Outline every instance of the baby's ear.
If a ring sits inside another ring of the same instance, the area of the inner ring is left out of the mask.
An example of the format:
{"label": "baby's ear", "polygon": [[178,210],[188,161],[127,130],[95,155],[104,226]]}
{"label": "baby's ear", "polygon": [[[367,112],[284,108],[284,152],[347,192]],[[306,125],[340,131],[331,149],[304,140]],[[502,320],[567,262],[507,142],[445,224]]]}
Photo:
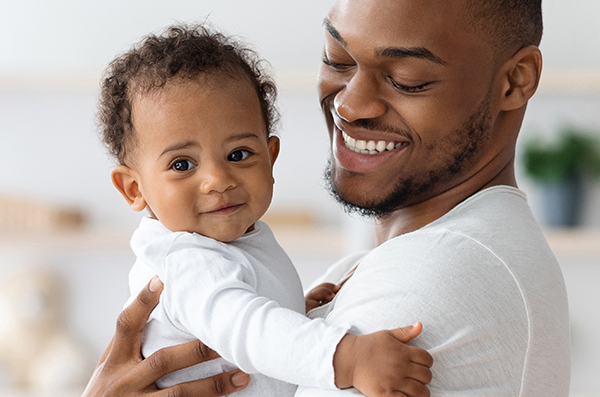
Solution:
{"label": "baby's ear", "polygon": [[134,211],[142,211],[146,206],[146,202],[140,189],[139,176],[133,169],[123,165],[116,166],[111,173],[111,177],[113,184],[122,195]]}
{"label": "baby's ear", "polygon": [[271,161],[271,166],[272,168],[278,156],[280,148],[280,141],[278,137],[274,135],[273,135],[269,137],[268,141],[269,153]]}

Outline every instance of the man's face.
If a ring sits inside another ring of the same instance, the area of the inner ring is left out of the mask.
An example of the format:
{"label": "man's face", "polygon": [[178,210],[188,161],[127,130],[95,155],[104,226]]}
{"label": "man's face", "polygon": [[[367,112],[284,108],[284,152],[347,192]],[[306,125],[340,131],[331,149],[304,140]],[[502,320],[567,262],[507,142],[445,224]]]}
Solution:
{"label": "man's face", "polygon": [[495,138],[491,139],[494,120],[493,86],[495,69],[490,50],[481,39],[464,28],[463,0],[338,0],[325,20],[325,50],[318,80],[320,100],[326,118],[332,144],[332,158],[329,172],[332,188],[341,201],[360,208],[365,214],[383,216],[393,211],[434,197],[470,178],[500,150]]}

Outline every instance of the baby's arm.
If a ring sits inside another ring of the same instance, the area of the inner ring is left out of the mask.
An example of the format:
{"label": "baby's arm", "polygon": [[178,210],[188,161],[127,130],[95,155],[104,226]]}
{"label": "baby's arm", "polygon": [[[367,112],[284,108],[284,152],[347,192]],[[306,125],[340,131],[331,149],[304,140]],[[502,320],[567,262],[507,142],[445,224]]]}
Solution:
{"label": "baby's arm", "polygon": [[334,358],[335,382],[337,387],[344,388],[353,386],[368,396],[383,396],[396,395],[400,392],[408,396],[429,396],[429,392],[425,385],[431,382],[432,376],[430,368],[433,363],[432,356],[423,349],[405,344],[421,333],[422,329],[422,323],[418,322],[411,326],[359,336],[349,334],[344,337],[338,345]]}
{"label": "baby's arm", "polygon": [[[428,389],[424,386],[431,381],[432,375],[429,369],[432,364],[432,358],[426,351],[405,344],[420,334],[423,325],[419,322],[414,325],[389,331],[384,331],[363,336],[347,335],[338,344],[334,358],[335,383],[337,387],[344,388],[354,386],[366,395],[379,395],[383,393],[399,391],[409,396],[429,396]],[[330,283],[321,283],[306,294],[305,299],[306,312],[333,300],[341,286]]]}
{"label": "baby's arm", "polygon": [[[246,281],[251,278],[240,264],[221,258],[212,260],[205,252],[203,259],[217,267],[208,270],[206,266],[186,266],[179,272],[177,263],[168,263],[165,269],[178,272],[177,285],[170,288],[167,275],[163,303],[168,306],[171,319],[176,326],[189,331],[228,360],[247,372],[258,372],[287,382],[311,387],[328,388],[355,386],[372,396],[379,395],[378,385],[405,383],[411,372],[398,377],[399,382],[390,382],[385,378],[394,376],[403,363],[408,363],[413,357],[406,353],[416,350],[391,337],[391,330],[359,337],[347,334],[349,326],[341,327],[329,325],[323,319],[311,320],[297,312],[280,307],[277,303],[257,294],[251,284]],[[386,367],[392,362],[392,368],[380,373],[378,368]],[[334,354],[338,364],[333,371]],[[185,256],[194,256],[190,253],[179,252]]]}

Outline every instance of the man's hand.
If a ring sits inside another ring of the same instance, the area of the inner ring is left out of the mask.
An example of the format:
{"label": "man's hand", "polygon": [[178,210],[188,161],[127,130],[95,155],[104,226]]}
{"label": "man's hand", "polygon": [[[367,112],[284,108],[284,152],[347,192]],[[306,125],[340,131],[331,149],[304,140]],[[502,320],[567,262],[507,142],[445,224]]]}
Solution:
{"label": "man's hand", "polygon": [[311,310],[322,305],[331,301],[335,296],[342,286],[329,283],[322,283],[310,291],[305,297],[305,312],[307,313]]}
{"label": "man's hand", "polygon": [[153,383],[164,375],[189,366],[216,358],[218,354],[207,347],[200,341],[192,342],[159,350],[146,359],[142,359],[141,352],[142,331],[151,312],[158,303],[163,284],[156,276],[140,293],[135,301],[131,304],[119,315],[115,336],[104,353],[82,396],[83,397],[135,397],[142,396],[165,397],[169,396],[186,397],[211,397],[227,395],[245,388],[249,381],[249,376],[238,369],[208,378],[176,385],[164,390],[158,390]]}
{"label": "man's hand", "polygon": [[431,382],[432,374],[430,369],[433,364],[433,359],[429,353],[423,349],[405,344],[421,333],[422,323],[417,323],[412,326],[386,331],[381,331],[370,334],[359,336],[349,334],[345,336],[339,344],[334,357],[335,382],[338,387],[343,388],[353,386],[368,396],[398,396],[427,397],[431,394],[425,385]]}

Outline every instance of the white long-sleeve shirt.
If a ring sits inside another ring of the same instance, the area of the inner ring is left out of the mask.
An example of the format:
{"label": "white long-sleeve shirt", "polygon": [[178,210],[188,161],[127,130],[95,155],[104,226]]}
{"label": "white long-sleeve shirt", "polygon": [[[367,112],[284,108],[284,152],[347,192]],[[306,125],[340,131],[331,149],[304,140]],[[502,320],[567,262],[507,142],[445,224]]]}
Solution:
{"label": "white long-sleeve shirt", "polygon": [[[416,231],[391,239],[369,252],[350,256],[331,267],[324,277],[316,281],[337,283],[343,274],[358,263],[355,273],[345,284],[332,302],[310,312],[309,317],[324,318],[331,324],[352,323],[352,333],[363,334],[422,321],[424,332],[414,340],[414,344],[429,351],[434,358],[432,382],[429,386],[432,396],[474,396],[567,397],[569,393],[570,371],[570,347],[567,297],[561,270],[527,204],[525,194],[516,188],[497,186],[482,191],[467,199],[439,219]],[[355,389],[333,391],[299,388],[296,396],[337,396],[359,394]]]}
{"label": "white long-sleeve shirt", "polygon": [[223,358],[178,371],[162,378],[157,384],[162,388],[178,383],[206,377],[237,367],[253,375],[249,387],[240,392],[240,396],[279,396],[293,395],[297,384],[325,389],[334,389],[333,357],[337,345],[348,329],[349,325],[331,326],[321,319],[311,320],[304,315],[304,302],[300,280],[289,258],[278,244],[267,225],[259,221],[253,231],[230,243],[223,243],[197,234],[182,232],[171,232],[157,220],[144,218],[132,237],[131,244],[137,260],[130,273],[130,290],[134,297],[156,273],[164,283],[164,290],[159,304],[152,314],[145,328],[142,350],[146,357],[161,348],[199,339],[219,353]]}

